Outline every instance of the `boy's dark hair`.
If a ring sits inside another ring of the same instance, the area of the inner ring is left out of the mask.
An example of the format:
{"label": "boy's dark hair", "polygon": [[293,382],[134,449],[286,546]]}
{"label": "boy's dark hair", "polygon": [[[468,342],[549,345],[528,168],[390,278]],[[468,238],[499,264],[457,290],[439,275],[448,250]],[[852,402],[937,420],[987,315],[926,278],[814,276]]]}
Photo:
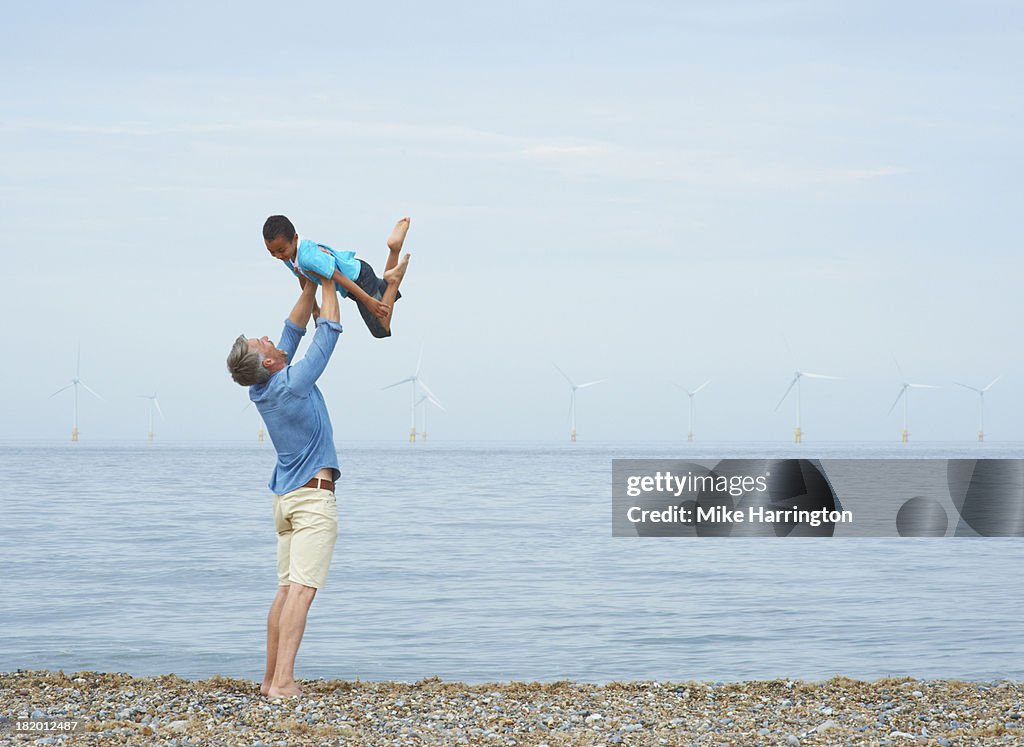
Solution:
{"label": "boy's dark hair", "polygon": [[297,234],[291,221],[285,215],[271,215],[266,221],[263,227],[263,236],[266,241],[272,240],[279,236],[284,236],[285,239],[290,240]]}

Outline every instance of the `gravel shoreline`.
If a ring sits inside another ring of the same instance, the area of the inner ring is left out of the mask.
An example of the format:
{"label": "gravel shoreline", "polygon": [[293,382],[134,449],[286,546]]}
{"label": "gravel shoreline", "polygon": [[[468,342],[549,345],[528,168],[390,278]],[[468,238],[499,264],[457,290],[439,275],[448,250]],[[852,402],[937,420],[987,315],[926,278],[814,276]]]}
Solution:
{"label": "gravel shoreline", "polygon": [[[299,681],[307,694],[299,699],[269,700],[258,693],[258,682],[217,676],[206,680],[186,680],[173,675],[137,677],[116,673],[22,671],[0,674],[0,745],[134,745],[262,747],[301,745],[527,745],[531,746],[666,745],[1024,745],[1024,684],[1010,681],[974,682],[888,678],[867,682],[840,677],[820,682],[779,680],[732,683],[680,682],[615,682],[600,686],[577,682],[468,684],[431,678],[414,683],[325,680]],[[61,735],[54,731],[13,732],[16,720],[65,721],[71,716],[83,721],[76,733]]]}

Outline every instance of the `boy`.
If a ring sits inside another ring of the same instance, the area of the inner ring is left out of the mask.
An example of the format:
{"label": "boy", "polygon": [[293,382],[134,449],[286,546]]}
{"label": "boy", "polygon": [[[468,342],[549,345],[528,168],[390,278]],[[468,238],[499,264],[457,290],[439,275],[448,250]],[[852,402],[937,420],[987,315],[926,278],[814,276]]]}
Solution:
{"label": "boy", "polygon": [[[266,246],[271,255],[284,262],[298,279],[301,288],[309,281],[319,284],[316,275],[333,279],[342,297],[349,296],[357,303],[361,316],[373,336],[377,338],[391,337],[391,323],[394,303],[401,295],[398,290],[406,271],[410,256],[407,252],[399,262],[399,256],[410,222],[408,217],[398,220],[387,242],[389,252],[383,279],[378,278],[369,264],[355,256],[353,251],[336,251],[327,246],[308,240],[300,240],[291,221],[283,215],[269,216],[264,225],[263,234]],[[314,306],[313,314],[317,317],[319,309]]]}

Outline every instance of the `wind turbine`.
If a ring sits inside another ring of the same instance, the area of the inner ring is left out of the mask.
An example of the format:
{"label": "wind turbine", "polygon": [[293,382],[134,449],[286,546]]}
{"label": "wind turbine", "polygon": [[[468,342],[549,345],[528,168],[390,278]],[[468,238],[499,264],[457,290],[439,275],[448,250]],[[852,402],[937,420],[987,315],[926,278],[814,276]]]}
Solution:
{"label": "wind turbine", "polygon": [[796,386],[796,426],[794,432],[794,443],[802,443],[801,416],[801,387],[800,383],[802,378],[823,379],[837,380],[841,377],[811,373],[798,370],[794,372],[794,377],[789,386],[778,403],[775,409],[777,411],[792,389]]}
{"label": "wind turbine", "polygon": [[953,382],[961,386],[976,392],[979,394],[979,421],[978,442],[984,442],[984,393],[990,389],[1003,375],[999,375],[988,385],[982,389],[978,389],[969,385],[958,382]]}
{"label": "wind turbine", "polygon": [[687,393],[689,400],[689,412],[688,427],[687,442],[693,442],[694,399],[696,394],[709,384],[711,380],[707,380],[693,391],[690,391],[681,385],[676,384]]}
{"label": "wind turbine", "polygon": [[416,402],[417,406],[422,405],[422,427],[421,436],[423,441],[427,441],[427,404],[431,404],[443,411],[446,411],[438,400],[428,393],[423,393]]}
{"label": "wind turbine", "polygon": [[49,396],[51,398],[68,389],[73,388],[74,399],[73,410],[73,424],[71,436],[72,442],[77,442],[79,433],[78,428],[78,388],[80,384],[87,391],[98,399],[104,401],[102,397],[85,384],[79,377],[80,373],[80,346],[79,344],[76,366],[76,374],[69,384],[63,387]]}
{"label": "wind turbine", "polygon": [[258,424],[258,429],[257,438],[260,443],[264,442],[265,432],[264,425],[262,417],[259,413],[258,408],[255,408],[254,403],[250,401],[243,407],[242,412],[243,412],[251,406],[253,407],[257,415]]}
{"label": "wind turbine", "polygon": [[909,440],[909,434],[907,424],[909,394],[908,390],[913,388],[924,389],[930,388],[935,389],[939,388],[938,386],[913,383],[907,382],[906,378],[895,357],[894,359],[902,381],[902,385],[896,399],[887,414],[891,414],[902,396],[904,402],[903,415],[903,428],[901,436],[901,441],[906,444]]}
{"label": "wind turbine", "polygon": [[571,388],[570,407],[571,428],[570,437],[570,442],[576,442],[576,422],[575,395],[577,390],[601,383],[607,380],[599,380],[577,385],[574,383],[562,369],[555,365],[556,368],[566,380],[569,384]]}
{"label": "wind turbine", "polygon": [[422,362],[423,349],[422,346],[416,368],[412,375],[392,384],[382,387],[382,391],[391,388],[407,383],[411,383],[411,425],[409,435],[409,441],[413,444],[416,440],[416,409],[418,402],[418,387],[436,400],[438,400],[419,376],[420,367]]}
{"label": "wind turbine", "polygon": [[149,400],[148,414],[149,416],[149,430],[147,435],[148,441],[152,442],[154,439],[154,408],[159,413],[161,418],[164,419],[164,416],[158,402],[155,392],[153,395],[137,395],[141,398]]}

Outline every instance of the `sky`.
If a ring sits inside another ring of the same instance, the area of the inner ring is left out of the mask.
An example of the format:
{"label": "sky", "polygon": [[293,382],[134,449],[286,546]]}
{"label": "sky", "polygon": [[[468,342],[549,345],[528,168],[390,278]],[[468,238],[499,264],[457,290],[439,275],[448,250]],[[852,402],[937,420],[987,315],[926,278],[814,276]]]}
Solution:
{"label": "sky", "polygon": [[288,214],[302,237],[356,252],[382,272],[386,239],[397,217],[411,216],[409,269],[389,341],[370,338],[351,300],[342,304],[343,335],[321,384],[338,439],[405,439],[410,420],[408,387],[381,388],[412,374],[422,353],[421,376],[446,408],[428,415],[431,439],[567,440],[569,389],[555,365],[578,382],[606,380],[577,394],[579,440],[666,440],[686,438],[686,387],[712,381],[697,397],[696,436],[705,440],[791,440],[795,416],[792,398],[775,408],[797,369],[843,378],[802,383],[804,440],[898,440],[902,408],[887,414],[903,380],[941,387],[910,393],[911,439],[974,440],[979,398],[953,381],[980,387],[1003,375],[986,396],[986,433],[991,440],[1024,440],[1024,355],[1019,344],[1021,243],[1024,9],[1014,2],[766,2],[360,3],[38,2],[7,9],[0,75],[8,103],[0,113],[0,223],[5,243],[1,301],[12,356],[0,374],[0,440],[67,439],[71,424],[71,392],[49,396],[71,380],[81,347],[81,379],[104,398],[81,395],[81,440],[145,439],[147,395],[156,392],[166,419],[156,421],[159,440],[253,439],[258,425],[244,390],[230,380],[223,361],[237,334],[278,336],[299,287],[262,245],[261,226],[268,214]]}

